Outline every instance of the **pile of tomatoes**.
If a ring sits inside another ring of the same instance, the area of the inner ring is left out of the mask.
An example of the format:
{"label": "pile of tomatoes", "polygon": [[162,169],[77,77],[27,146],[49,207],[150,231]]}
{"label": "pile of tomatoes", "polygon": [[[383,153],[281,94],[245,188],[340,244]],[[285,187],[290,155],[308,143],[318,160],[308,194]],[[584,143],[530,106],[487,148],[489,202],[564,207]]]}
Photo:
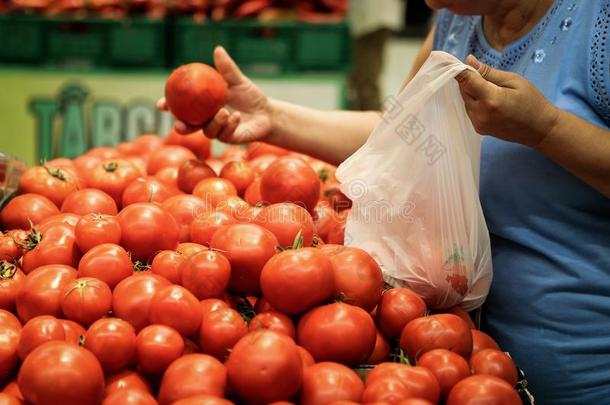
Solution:
{"label": "pile of tomatoes", "polygon": [[[332,165],[264,143],[227,147],[219,157],[210,157],[210,141],[200,132],[189,135],[145,135],[116,147],[99,147],[73,160],[60,158],[27,170],[20,180],[19,193],[0,210],[0,359],[0,404],[66,405],[113,404],[209,405],[234,404],[436,404],[519,404],[516,366],[489,336],[475,329],[468,315],[456,308],[430,315],[427,303],[407,288],[385,289],[381,269],[369,254],[358,248],[343,246],[345,223],[351,203],[339,190]],[[363,365],[376,365],[364,380],[356,371]]]}

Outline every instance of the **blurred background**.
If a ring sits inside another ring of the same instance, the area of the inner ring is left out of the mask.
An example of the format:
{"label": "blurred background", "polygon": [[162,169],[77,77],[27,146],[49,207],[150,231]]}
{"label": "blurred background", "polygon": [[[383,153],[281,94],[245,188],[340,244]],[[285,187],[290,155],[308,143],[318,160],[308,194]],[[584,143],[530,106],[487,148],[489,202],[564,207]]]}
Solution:
{"label": "blurred background", "polygon": [[271,96],[318,108],[380,109],[384,99],[398,91],[430,26],[431,13],[422,0],[10,0],[0,0],[0,88],[4,91],[0,101],[0,152],[9,152],[30,164],[60,156],[74,157],[93,147],[114,145],[145,133],[166,134],[172,126],[172,117],[155,109],[155,101],[162,95],[165,81],[172,69],[182,64],[197,61],[213,64],[212,51],[216,45],[224,45],[243,69]]}

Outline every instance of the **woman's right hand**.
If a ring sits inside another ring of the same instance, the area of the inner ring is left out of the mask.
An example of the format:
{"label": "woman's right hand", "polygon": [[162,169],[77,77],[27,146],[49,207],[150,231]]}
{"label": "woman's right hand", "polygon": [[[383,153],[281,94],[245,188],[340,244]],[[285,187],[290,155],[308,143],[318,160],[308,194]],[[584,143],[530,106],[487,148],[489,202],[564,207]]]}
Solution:
{"label": "woman's right hand", "polygon": [[[202,129],[208,138],[217,138],[224,143],[244,143],[262,140],[272,133],[272,111],[268,97],[246,76],[242,72],[223,47],[217,47],[214,51],[214,61],[216,68],[226,81],[228,86],[227,108],[221,108],[215,116],[207,123],[201,127],[191,127],[180,121],[176,121],[174,126],[177,132],[187,134]],[[156,103],[160,110],[168,111],[168,107],[164,97]]]}

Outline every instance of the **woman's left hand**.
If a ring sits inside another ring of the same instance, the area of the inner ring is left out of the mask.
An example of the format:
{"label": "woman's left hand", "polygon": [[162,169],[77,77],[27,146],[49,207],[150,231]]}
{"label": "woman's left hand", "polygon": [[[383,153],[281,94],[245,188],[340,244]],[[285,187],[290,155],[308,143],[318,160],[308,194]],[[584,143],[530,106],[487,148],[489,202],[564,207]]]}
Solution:
{"label": "woman's left hand", "polygon": [[519,143],[532,147],[537,147],[544,139],[556,122],[558,113],[558,109],[549,102],[545,98],[528,80],[515,73],[500,71],[478,61],[474,56],[470,55],[466,62],[480,73],[478,74],[468,69],[456,76],[467,112],[477,132],[481,134],[490,135],[507,141]]}

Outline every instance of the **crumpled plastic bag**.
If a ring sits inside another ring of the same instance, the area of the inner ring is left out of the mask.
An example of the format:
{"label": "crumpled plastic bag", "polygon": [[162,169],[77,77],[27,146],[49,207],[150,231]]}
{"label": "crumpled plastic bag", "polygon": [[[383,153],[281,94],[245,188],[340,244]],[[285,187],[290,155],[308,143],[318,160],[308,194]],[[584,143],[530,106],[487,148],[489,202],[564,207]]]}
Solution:
{"label": "crumpled plastic bag", "polygon": [[410,288],[423,298],[430,309],[441,309],[459,305],[469,311],[482,305],[488,293],[492,278],[490,239],[478,195],[480,148],[481,141],[466,113],[455,76],[469,67],[447,53],[434,51],[415,77],[399,95],[386,101],[386,111],[382,120],[362,147],[340,165],[336,174],[341,183],[341,189],[353,202],[345,233],[345,244],[365,249],[377,260],[383,270],[385,281],[394,286]]}

